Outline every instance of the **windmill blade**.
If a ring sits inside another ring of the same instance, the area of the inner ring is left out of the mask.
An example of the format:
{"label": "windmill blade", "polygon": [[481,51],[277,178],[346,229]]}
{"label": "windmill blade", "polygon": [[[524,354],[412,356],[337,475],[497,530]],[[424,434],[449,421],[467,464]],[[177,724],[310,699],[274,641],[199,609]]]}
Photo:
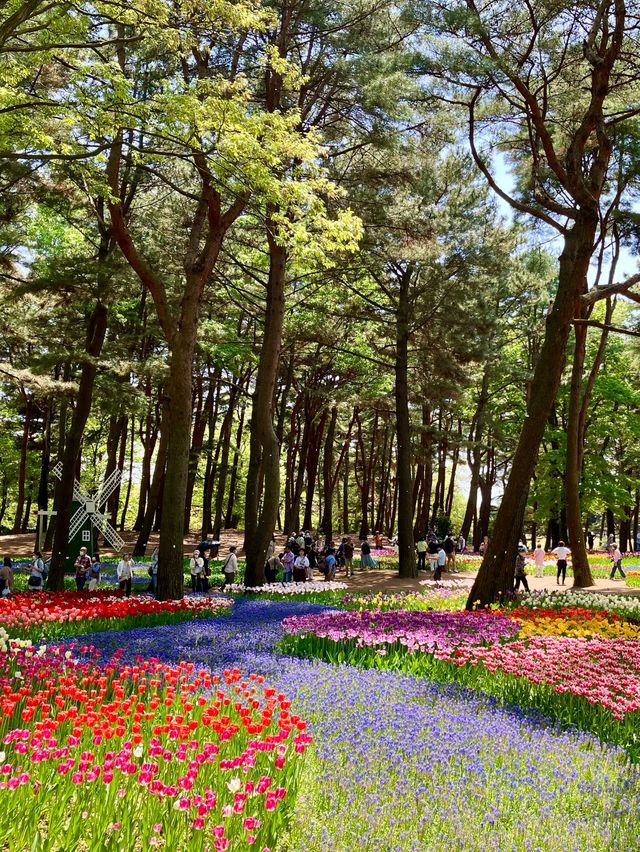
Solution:
{"label": "windmill blade", "polygon": [[70,520],[69,531],[69,540],[71,540],[82,526],[87,516],[87,514],[84,505],[83,503],[76,511]]}
{"label": "windmill blade", "polygon": [[73,498],[77,501],[84,504],[90,499],[88,495],[83,491],[78,481],[74,480],[73,494]]}
{"label": "windmill blade", "polygon": [[95,500],[97,506],[102,507],[119,486],[122,476],[120,469],[114,469],[108,478],[104,481],[97,494]]}
{"label": "windmill blade", "polygon": [[107,542],[112,546],[114,550],[119,551],[123,549],[125,543],[118,533],[110,523],[105,515],[97,513],[90,516],[93,524],[103,535]]}

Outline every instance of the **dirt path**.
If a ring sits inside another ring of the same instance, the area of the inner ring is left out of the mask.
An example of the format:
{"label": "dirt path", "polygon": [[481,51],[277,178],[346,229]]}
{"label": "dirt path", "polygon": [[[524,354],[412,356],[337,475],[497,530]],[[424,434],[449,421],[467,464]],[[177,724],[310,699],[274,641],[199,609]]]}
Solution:
{"label": "dirt path", "polygon": [[[336,581],[345,582],[355,592],[405,591],[412,590],[417,591],[421,589],[420,582],[432,575],[423,573],[416,579],[399,578],[396,570],[379,569],[364,571],[357,571],[353,578],[346,579],[342,571],[337,572]],[[0,556],[29,557],[34,547],[34,533],[21,535],[10,535],[0,536]],[[595,584],[589,590],[608,594],[623,593],[640,596],[640,589],[628,589],[622,580],[596,579]],[[557,587],[554,575],[537,578],[530,574],[527,579],[531,590],[571,590],[572,578],[568,576],[566,587]],[[220,553],[222,554],[232,545],[236,546],[241,557],[244,538],[243,530],[230,529],[222,531]],[[188,557],[201,539],[197,531],[193,530],[183,539],[184,555]],[[466,581],[469,585],[478,572],[471,570],[455,574],[443,573],[443,579]],[[137,539],[137,533],[133,531],[120,532],[128,547],[132,547]],[[159,542],[159,533],[153,533],[147,546],[146,552],[149,556],[153,549]],[[117,555],[109,547],[101,547],[101,555],[107,556]],[[276,535],[278,549],[284,547],[285,535]]]}

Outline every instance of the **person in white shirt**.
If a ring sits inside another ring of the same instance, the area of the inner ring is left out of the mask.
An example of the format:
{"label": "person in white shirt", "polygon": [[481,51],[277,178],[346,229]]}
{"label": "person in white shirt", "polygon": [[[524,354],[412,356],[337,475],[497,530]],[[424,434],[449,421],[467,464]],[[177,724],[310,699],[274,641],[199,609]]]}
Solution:
{"label": "person in white shirt", "polygon": [[295,558],[293,576],[294,582],[305,582],[308,578],[308,572],[310,569],[309,561],[304,550]]}
{"label": "person in white shirt", "polygon": [[117,567],[117,577],[120,590],[125,592],[125,596],[130,596],[132,587],[133,563],[130,558],[129,553],[125,552]]}
{"label": "person in white shirt", "polygon": [[222,588],[223,592],[227,585],[232,585],[235,581],[235,577],[238,566],[236,552],[236,546],[231,546],[229,549],[229,553],[223,566],[224,580]]}
{"label": "person in white shirt", "polygon": [[204,560],[198,549],[195,549],[190,560],[190,570],[191,576],[192,592],[198,592],[202,591],[202,580],[204,576]]}
{"label": "person in white shirt", "polygon": [[621,565],[622,555],[616,543],[617,542],[612,542],[612,547],[613,551],[612,556],[613,565],[612,570],[610,576],[610,580],[615,579],[616,570],[619,570],[622,580],[626,577]]}
{"label": "person in white shirt", "polygon": [[562,585],[565,585],[567,565],[567,558],[570,554],[570,549],[566,547],[564,541],[561,540],[556,548],[551,552],[557,557],[557,585],[560,585],[560,578],[562,575]]}
{"label": "person in white shirt", "polygon": [[539,542],[534,551],[535,573],[536,578],[542,578],[544,575],[545,550]]}

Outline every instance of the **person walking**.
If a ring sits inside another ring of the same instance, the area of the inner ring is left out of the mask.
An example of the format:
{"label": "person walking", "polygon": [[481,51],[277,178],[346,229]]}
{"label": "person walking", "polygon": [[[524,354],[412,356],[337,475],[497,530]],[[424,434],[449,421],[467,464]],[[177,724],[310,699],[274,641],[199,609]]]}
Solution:
{"label": "person walking", "polygon": [[100,557],[98,553],[95,553],[91,558],[91,563],[88,574],[88,578],[89,582],[88,587],[89,592],[93,592],[97,590],[98,584],[100,580],[101,565],[100,561]]}
{"label": "person walking", "polygon": [[223,566],[224,581],[222,588],[223,592],[227,586],[234,584],[238,566],[236,552],[237,548],[233,545],[229,547],[229,553]]}
{"label": "person walking", "polygon": [[445,538],[443,546],[446,556],[446,570],[451,573],[456,573],[456,563],[455,542],[449,533]]}
{"label": "person walking", "polygon": [[88,554],[86,547],[81,547],[79,554],[74,563],[75,571],[75,579],[77,591],[82,591],[84,587],[91,565],[91,558]]}
{"label": "person walking", "polygon": [[347,577],[353,577],[354,575],[353,565],[354,547],[352,542],[349,538],[344,541],[343,552],[344,562],[346,574]]}
{"label": "person walking", "polygon": [[423,534],[420,538],[416,545],[416,549],[418,557],[418,571],[426,571],[426,558],[428,547],[425,536]]}
{"label": "person walking", "polygon": [[461,531],[457,541],[457,553],[461,555],[465,554],[466,544],[466,540]]}
{"label": "person walking", "polygon": [[119,584],[119,589],[125,592],[125,596],[128,597],[131,595],[133,571],[133,563],[128,552],[124,552],[122,558],[117,567],[117,577]]}
{"label": "person walking", "polygon": [[265,578],[268,583],[276,583],[278,571],[284,567],[281,560],[277,555],[273,554],[267,561],[265,565]]}
{"label": "person walking", "polygon": [[436,582],[440,581],[446,562],[446,553],[444,547],[440,547],[437,553],[436,561],[436,565],[433,578]]}
{"label": "person walking", "polygon": [[283,572],[283,582],[288,583],[292,581],[295,558],[295,556],[290,545],[287,544],[282,558]]}
{"label": "person walking", "polygon": [[371,548],[367,539],[364,539],[361,544],[361,559],[360,561],[362,570],[367,570],[370,568],[374,569],[378,566],[371,555]]}
{"label": "person walking", "polygon": [[[587,533],[587,544],[589,552],[593,552],[594,546],[594,537],[593,533],[590,529]],[[640,547],[637,546],[637,549],[640,549]]]}
{"label": "person walking", "polygon": [[308,578],[307,574],[310,569],[309,560],[303,548],[295,559],[293,570],[293,578],[294,582],[305,582]]}
{"label": "person walking", "polygon": [[204,575],[204,559],[200,554],[200,552],[197,548],[193,553],[189,563],[190,567],[191,581],[191,589],[193,593],[200,592],[202,589],[202,578]]}
{"label": "person walking", "polygon": [[545,551],[539,541],[534,551],[535,574],[536,578],[542,578],[544,575],[544,565],[546,556]]}
{"label": "person walking", "polygon": [[157,596],[158,573],[159,553],[159,549],[157,546],[152,553],[151,558],[151,562],[149,572],[150,572],[151,588],[154,596]]}
{"label": "person walking", "polygon": [[13,590],[14,577],[13,576],[13,564],[11,559],[8,555],[4,557],[3,565],[0,569],[0,594],[4,597],[8,596]]}
{"label": "person walking", "polygon": [[335,579],[336,564],[336,558],[334,552],[334,548],[330,547],[328,552],[325,558],[325,581],[331,581]]}
{"label": "person walking", "polygon": [[40,551],[34,551],[30,571],[30,575],[27,582],[27,589],[30,591],[41,591],[43,588],[45,572],[44,563]]}
{"label": "person walking", "polygon": [[271,539],[268,545],[266,555],[266,562],[268,562],[270,558],[274,556],[276,547],[276,542],[275,535],[272,535]]}
{"label": "person walking", "polygon": [[515,580],[514,591],[518,592],[521,582],[524,589],[528,594],[529,588],[526,573],[526,567],[525,554],[519,547],[518,550],[515,562]]}
{"label": "person walking", "polygon": [[621,561],[622,563],[622,554],[618,547],[615,541],[612,544],[612,550],[613,548],[612,557],[613,567],[610,576],[610,581],[615,579],[616,570],[619,571],[622,579],[625,579],[626,575],[622,568]]}
{"label": "person walking", "polygon": [[557,585],[560,585],[560,577],[562,577],[562,585],[565,585],[567,566],[567,558],[570,554],[570,549],[566,547],[564,541],[560,540],[558,546],[551,552],[557,557]]}

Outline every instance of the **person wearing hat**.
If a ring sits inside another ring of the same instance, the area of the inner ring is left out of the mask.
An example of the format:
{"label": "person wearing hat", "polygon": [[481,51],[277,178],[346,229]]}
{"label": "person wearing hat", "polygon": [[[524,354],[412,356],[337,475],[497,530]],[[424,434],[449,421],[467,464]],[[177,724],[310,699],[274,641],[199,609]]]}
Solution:
{"label": "person wearing hat", "polygon": [[235,581],[235,577],[237,570],[237,565],[236,546],[231,545],[229,549],[229,553],[223,566],[224,580],[222,588],[224,590],[228,585],[232,585]]}

